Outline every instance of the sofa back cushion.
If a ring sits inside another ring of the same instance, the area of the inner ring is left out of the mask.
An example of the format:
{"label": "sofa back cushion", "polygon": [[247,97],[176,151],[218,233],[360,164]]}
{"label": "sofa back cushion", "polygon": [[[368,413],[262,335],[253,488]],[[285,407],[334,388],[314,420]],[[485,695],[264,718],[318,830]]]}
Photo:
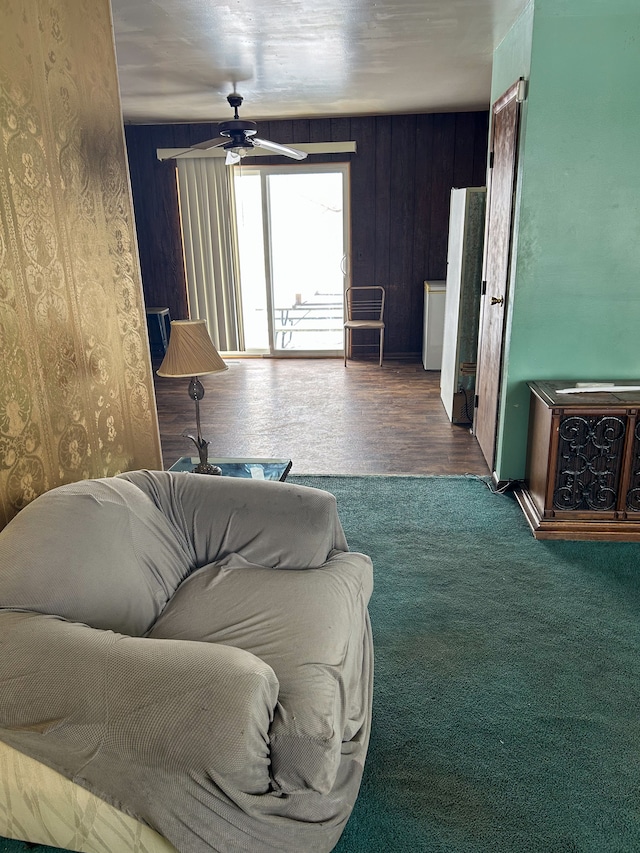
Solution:
{"label": "sofa back cushion", "polygon": [[143,471],[126,472],[118,477],[133,483],[153,500],[191,550],[194,565],[201,567],[235,553],[252,563],[285,569],[291,568],[304,569],[322,565],[332,550],[348,550],[347,542],[338,516],[335,496],[323,490],[293,484],[229,477],[194,475],[183,472]]}
{"label": "sofa back cushion", "polygon": [[192,568],[190,555],[176,532],[153,502],[133,484],[117,478],[82,481],[59,487],[43,494],[22,510],[0,533],[0,607],[45,613],[134,636],[140,636],[148,630],[181,581]]}

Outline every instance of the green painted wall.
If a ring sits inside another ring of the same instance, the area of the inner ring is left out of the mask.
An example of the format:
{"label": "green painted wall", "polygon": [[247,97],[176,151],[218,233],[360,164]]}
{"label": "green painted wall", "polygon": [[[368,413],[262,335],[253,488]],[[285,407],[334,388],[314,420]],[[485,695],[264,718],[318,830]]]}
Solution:
{"label": "green painted wall", "polygon": [[529,78],[530,71],[534,5],[532,0],[525,9],[497,48],[494,52],[492,69],[491,98],[491,104],[520,77]]}
{"label": "green painted wall", "polygon": [[[575,380],[640,379],[640,3],[636,0],[535,0],[495,53],[494,80],[498,95],[523,72],[529,79],[519,164],[516,226],[505,343],[505,370],[498,431],[496,474],[502,480],[524,477],[528,420],[528,379],[550,378]],[[526,70],[530,34],[530,77]]]}

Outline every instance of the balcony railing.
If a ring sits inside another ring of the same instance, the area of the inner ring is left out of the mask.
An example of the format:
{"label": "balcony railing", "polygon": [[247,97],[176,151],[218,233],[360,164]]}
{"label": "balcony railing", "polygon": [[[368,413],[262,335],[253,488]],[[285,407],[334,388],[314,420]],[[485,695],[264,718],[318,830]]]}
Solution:
{"label": "balcony railing", "polygon": [[[274,309],[275,319],[274,333],[276,349],[338,349],[342,347],[343,316],[343,302],[339,294],[314,294],[311,300],[303,300],[298,296],[293,304]],[[296,345],[296,338],[300,340],[304,337],[304,346]],[[316,341],[315,345],[309,346],[309,340]]]}

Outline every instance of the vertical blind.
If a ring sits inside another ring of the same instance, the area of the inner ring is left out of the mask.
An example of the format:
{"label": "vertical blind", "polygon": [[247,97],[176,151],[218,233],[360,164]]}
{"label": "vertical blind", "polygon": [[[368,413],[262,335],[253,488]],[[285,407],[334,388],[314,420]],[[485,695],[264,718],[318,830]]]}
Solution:
{"label": "vertical blind", "polygon": [[177,170],[190,318],[205,320],[213,342],[220,351],[243,351],[244,347],[235,210],[235,198],[232,168],[225,165],[224,159],[203,157],[177,160]]}

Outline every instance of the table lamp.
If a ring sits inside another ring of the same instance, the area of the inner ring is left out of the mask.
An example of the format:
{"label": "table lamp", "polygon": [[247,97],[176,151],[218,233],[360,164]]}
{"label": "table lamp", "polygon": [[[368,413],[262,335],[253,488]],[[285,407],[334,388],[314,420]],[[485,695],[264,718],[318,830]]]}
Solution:
{"label": "table lamp", "polygon": [[204,395],[204,388],[198,377],[202,375],[225,371],[228,367],[217,351],[209,335],[204,320],[173,320],[171,324],[169,343],[163,360],[156,374],[162,377],[191,377],[188,389],[189,396],[195,401],[197,436],[182,434],[194,442],[198,451],[200,462],[193,470],[194,473],[221,474],[220,467],[208,463],[208,447],[210,442],[202,438],[201,430],[199,404]]}

